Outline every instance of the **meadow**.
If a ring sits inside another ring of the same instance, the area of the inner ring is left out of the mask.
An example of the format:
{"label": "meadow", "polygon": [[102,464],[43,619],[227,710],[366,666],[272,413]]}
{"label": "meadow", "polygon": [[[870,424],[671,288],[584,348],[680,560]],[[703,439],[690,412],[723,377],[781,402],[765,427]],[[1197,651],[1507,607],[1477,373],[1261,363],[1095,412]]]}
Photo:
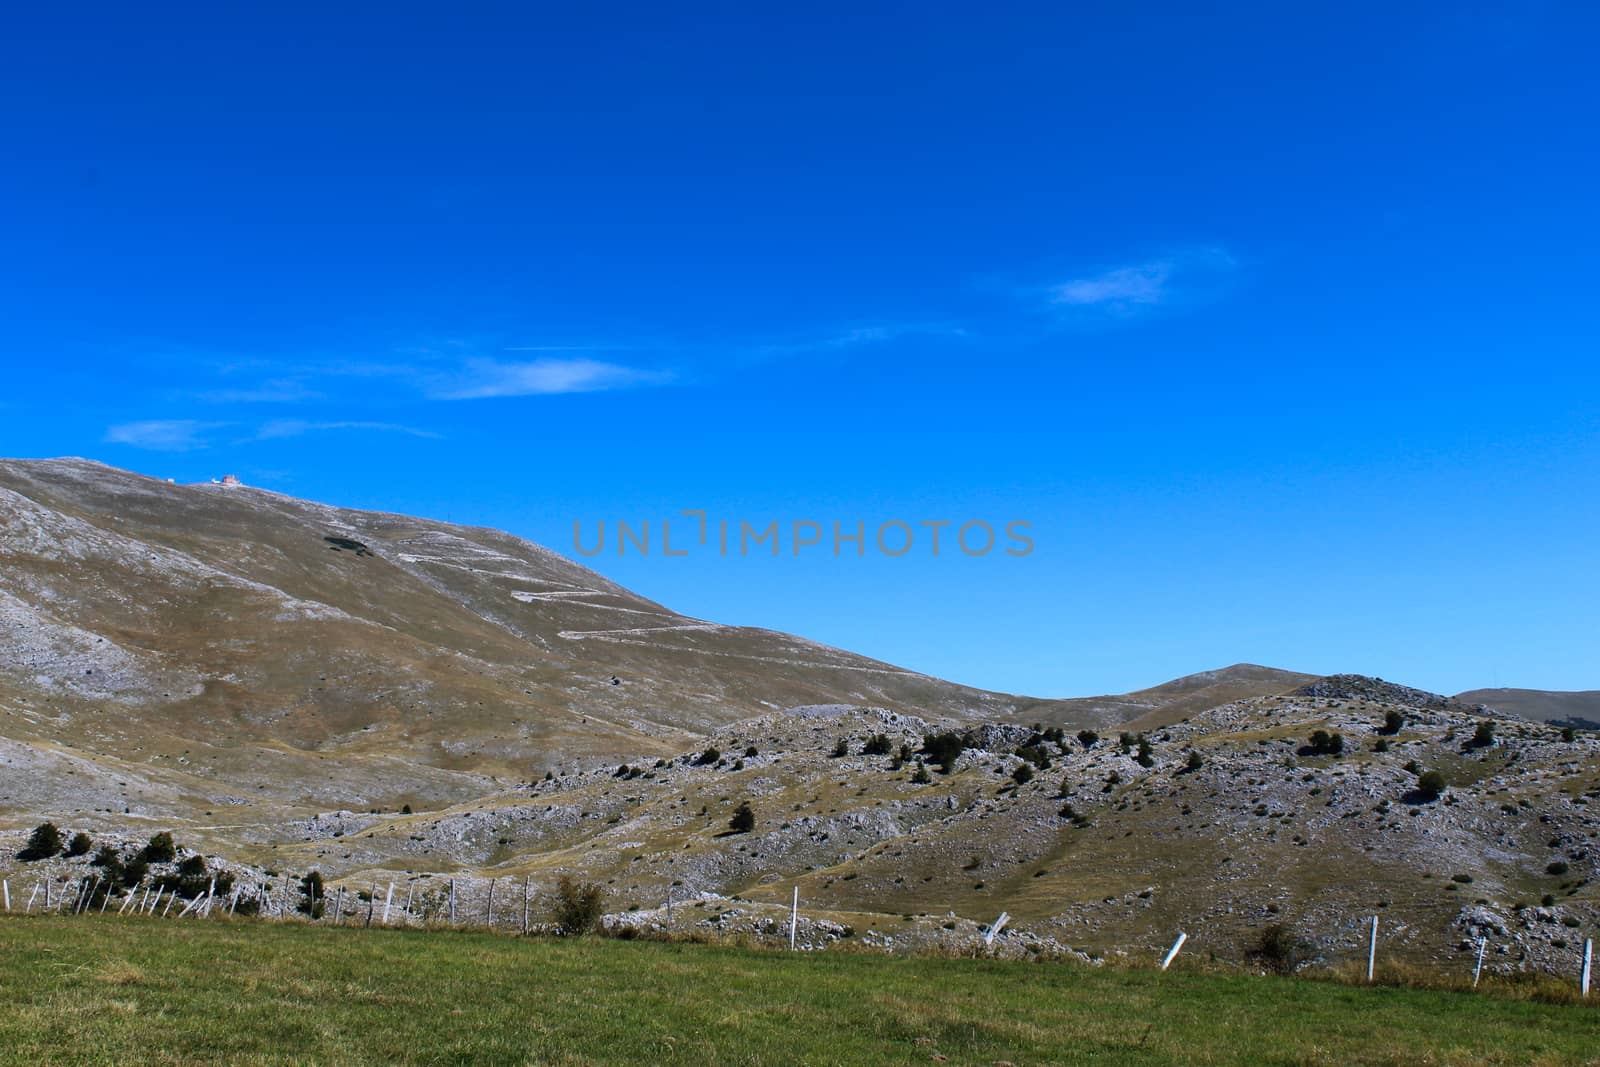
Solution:
{"label": "meadow", "polygon": [[1567,1064],[1600,1062],[1600,1013],[1590,1004],[1554,1003],[1516,993],[1353,985],[1336,981],[1211,972],[1198,964],[1174,971],[964,959],[892,958],[857,952],[795,953],[728,946],[582,938],[523,938],[462,931],[316,928],[296,923],[132,920],[94,917],[7,917],[0,924],[0,1062],[38,1064],[366,1064],[393,1063],[585,1064],[615,1063],[706,1064]]}

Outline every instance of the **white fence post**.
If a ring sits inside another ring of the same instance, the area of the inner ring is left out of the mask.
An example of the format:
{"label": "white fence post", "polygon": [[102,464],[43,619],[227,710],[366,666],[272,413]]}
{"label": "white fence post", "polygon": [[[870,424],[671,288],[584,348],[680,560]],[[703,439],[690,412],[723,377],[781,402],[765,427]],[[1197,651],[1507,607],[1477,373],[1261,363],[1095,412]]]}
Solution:
{"label": "white fence post", "polygon": [[798,886],[796,885],[793,891],[793,895],[791,913],[791,920],[789,926],[789,946],[792,951],[796,946],[797,923],[798,913]]}
{"label": "white fence post", "polygon": [[36,883],[33,892],[30,896],[24,914],[31,913],[31,909],[38,895],[40,889],[40,885]]}
{"label": "white fence post", "polygon": [[1474,976],[1473,988],[1477,988],[1480,980],[1486,947],[1486,938],[1480,938],[1480,944],[1478,950]]}
{"label": "white fence post", "polygon": [[990,946],[999,932],[1005,927],[1010,917],[1008,913],[1003,911],[995,922],[988,929],[985,933],[983,939],[986,946]]}
{"label": "white fence post", "polygon": [[8,914],[11,910],[9,890],[9,880],[4,880],[0,882],[0,890],[3,890],[4,909]]}
{"label": "white fence post", "polygon": [[1367,966],[1366,979],[1369,983],[1374,980],[1375,968],[1375,959],[1378,930],[1378,918],[1375,914],[1371,919],[1369,939],[1369,954]]}
{"label": "white fence post", "polygon": [[486,908],[486,924],[491,930],[493,927],[493,912],[494,892],[496,879],[492,877],[489,885]]}
{"label": "white fence post", "polygon": [[1185,932],[1181,932],[1161,963],[1160,968],[1163,971],[1167,970],[1174,958],[1176,957],[1188,936]]}
{"label": "white fence post", "polygon": [[454,925],[456,921],[456,905],[455,882],[453,878],[449,882],[449,920],[450,924]]}
{"label": "white fence post", "polygon": [[394,892],[394,884],[389,882],[382,918],[382,924],[387,925],[389,921],[390,913]]}
{"label": "white fence post", "polygon": [[1580,984],[1582,997],[1587,997],[1590,989],[1592,957],[1592,939],[1586,939],[1584,945]]}

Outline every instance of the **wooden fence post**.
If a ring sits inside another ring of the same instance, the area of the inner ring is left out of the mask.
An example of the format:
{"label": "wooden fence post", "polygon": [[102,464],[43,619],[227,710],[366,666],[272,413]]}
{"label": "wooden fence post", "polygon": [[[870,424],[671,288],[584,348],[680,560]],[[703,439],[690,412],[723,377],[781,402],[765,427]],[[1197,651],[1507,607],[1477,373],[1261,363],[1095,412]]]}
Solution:
{"label": "wooden fence post", "polygon": [[455,882],[453,878],[449,882],[449,898],[448,902],[449,912],[449,921],[452,926],[456,921],[456,905]]}
{"label": "wooden fence post", "polygon": [[486,924],[492,930],[494,925],[493,920],[493,909],[494,893],[496,878],[491,878],[488,891],[486,910]]}
{"label": "wooden fence post", "polygon": [[530,877],[525,876],[524,883],[524,887],[521,930],[523,936],[528,936],[529,930]]}
{"label": "wooden fence post", "polygon": [[793,891],[791,914],[791,920],[789,926],[789,946],[791,950],[795,950],[796,944],[798,910],[798,886],[796,885]]}
{"label": "wooden fence post", "polygon": [[1160,966],[1161,971],[1166,971],[1184,944],[1188,935],[1184,932],[1180,932],[1178,937],[1164,958]]}

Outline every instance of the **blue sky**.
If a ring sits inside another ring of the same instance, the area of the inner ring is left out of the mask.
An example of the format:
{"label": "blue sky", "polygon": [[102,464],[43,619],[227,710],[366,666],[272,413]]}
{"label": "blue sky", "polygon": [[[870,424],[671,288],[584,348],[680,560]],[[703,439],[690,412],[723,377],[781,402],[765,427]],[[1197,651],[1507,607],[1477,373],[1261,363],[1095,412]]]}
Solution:
{"label": "blue sky", "polygon": [[958,5],[357,5],[43,9],[12,14],[0,52],[7,164],[0,168],[0,455],[82,455],[180,481],[223,475],[300,496],[505,528],[572,555],[573,522],[658,521],[691,507],[737,522],[1027,521],[1031,555],[780,556],[594,557],[597,569],[685,613],[792,631],[973,685],[1052,696],[1118,691],[1241,660],[1320,672],[1354,670],[1447,691],[1494,685],[1600,689],[1600,449],[1595,8],[1586,4],[1298,6]]}

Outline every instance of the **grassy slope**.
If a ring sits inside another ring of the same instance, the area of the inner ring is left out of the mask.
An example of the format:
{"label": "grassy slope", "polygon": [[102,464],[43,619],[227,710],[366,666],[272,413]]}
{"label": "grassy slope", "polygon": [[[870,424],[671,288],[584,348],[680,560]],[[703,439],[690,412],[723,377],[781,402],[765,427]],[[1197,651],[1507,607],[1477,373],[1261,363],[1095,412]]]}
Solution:
{"label": "grassy slope", "polygon": [[702,1063],[951,1063],[1418,1064],[1594,1063],[1600,1019],[1592,1009],[1455,993],[1174,972],[1087,970],[1075,966],[754,952],[729,948],[608,941],[526,941],[476,934],[312,929],[295,925],[192,923],[175,938],[170,922],[0,919],[0,1063],[260,1062]]}

